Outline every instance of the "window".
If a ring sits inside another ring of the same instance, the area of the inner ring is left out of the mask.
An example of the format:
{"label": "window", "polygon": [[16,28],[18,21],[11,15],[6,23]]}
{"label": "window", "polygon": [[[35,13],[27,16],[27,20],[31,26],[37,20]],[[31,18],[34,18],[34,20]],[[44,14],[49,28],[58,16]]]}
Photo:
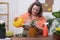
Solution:
{"label": "window", "polygon": [[9,28],[8,29],[9,25],[9,3],[7,2],[0,2],[0,20],[2,20],[6,22],[6,27],[5,25],[7,31]]}

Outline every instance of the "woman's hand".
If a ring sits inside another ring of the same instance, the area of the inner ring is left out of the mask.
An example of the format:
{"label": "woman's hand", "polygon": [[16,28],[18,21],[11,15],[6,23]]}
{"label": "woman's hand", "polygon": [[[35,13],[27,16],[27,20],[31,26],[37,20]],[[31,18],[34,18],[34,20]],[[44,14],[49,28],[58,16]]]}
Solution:
{"label": "woman's hand", "polygon": [[17,17],[13,19],[15,20],[13,21],[17,21],[18,17]]}

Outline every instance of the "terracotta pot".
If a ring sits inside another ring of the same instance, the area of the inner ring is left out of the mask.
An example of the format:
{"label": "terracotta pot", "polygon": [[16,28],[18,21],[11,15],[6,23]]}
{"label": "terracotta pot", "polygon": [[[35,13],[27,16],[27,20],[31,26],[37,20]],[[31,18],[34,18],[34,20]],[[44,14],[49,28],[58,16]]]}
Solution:
{"label": "terracotta pot", "polygon": [[38,29],[34,27],[30,27],[29,30],[29,35],[30,37],[34,37],[38,36]]}
{"label": "terracotta pot", "polygon": [[53,35],[53,39],[56,40],[60,40],[60,35],[54,34]]}

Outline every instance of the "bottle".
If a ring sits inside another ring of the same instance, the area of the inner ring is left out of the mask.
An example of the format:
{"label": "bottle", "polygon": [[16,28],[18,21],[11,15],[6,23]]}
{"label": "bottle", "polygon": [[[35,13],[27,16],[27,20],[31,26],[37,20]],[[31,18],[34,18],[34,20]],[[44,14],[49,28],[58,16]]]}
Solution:
{"label": "bottle", "polygon": [[48,29],[47,24],[49,23],[44,23],[43,35],[44,37],[48,37]]}

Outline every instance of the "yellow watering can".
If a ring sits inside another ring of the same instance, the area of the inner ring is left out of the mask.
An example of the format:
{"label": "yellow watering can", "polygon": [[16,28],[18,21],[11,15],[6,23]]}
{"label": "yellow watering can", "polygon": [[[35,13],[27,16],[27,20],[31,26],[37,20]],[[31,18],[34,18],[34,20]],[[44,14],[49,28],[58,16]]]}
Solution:
{"label": "yellow watering can", "polygon": [[18,18],[17,20],[13,22],[13,25],[17,28],[22,27],[22,26],[24,22],[22,18]]}

